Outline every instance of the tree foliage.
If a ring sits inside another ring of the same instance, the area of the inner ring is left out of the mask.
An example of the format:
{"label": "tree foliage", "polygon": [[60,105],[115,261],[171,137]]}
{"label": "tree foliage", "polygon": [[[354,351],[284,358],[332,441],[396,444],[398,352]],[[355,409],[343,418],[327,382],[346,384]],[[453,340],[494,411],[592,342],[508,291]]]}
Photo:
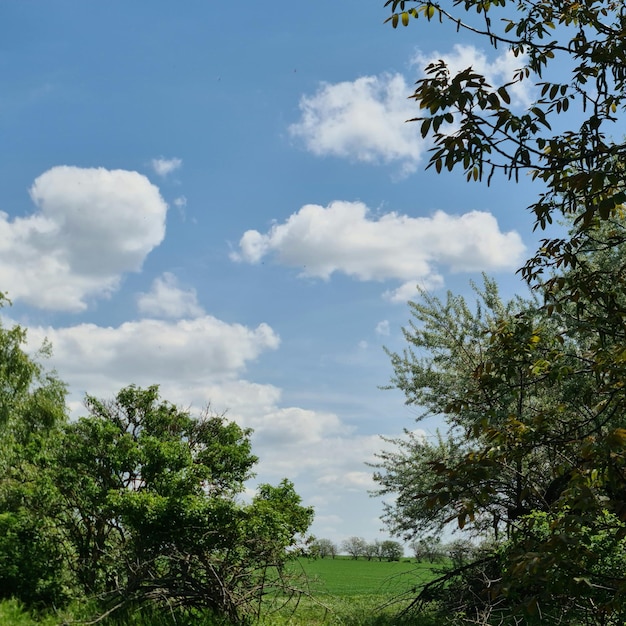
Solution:
{"label": "tree foliage", "polygon": [[[47,371],[43,365],[43,360],[50,352],[49,346],[45,345],[32,357],[26,351],[26,331],[17,325],[10,328],[0,327],[0,597],[17,596],[33,606],[63,602],[67,599],[71,578],[62,566],[64,550],[58,530],[48,517],[44,522],[35,514],[34,509],[50,511],[54,501],[54,485],[42,476],[42,469],[48,467],[53,457],[56,443],[66,420],[65,405],[65,387],[53,372]],[[7,302],[1,297],[0,304]]]}
{"label": "tree foliage", "polygon": [[[550,469],[550,453],[546,449],[517,446],[515,456],[508,449],[506,459],[498,459],[491,437],[496,429],[510,430],[532,418],[541,402],[546,408],[558,399],[548,385],[541,386],[527,371],[543,353],[554,348],[546,339],[540,346],[540,332],[549,335],[556,321],[542,318],[536,301],[517,298],[506,304],[500,300],[496,283],[486,277],[483,288],[474,287],[478,300],[473,308],[463,298],[449,293],[445,302],[424,292],[421,302],[410,304],[413,320],[404,333],[409,346],[402,354],[389,353],[395,373],[392,384],[404,392],[409,403],[422,407],[424,415],[446,416],[447,432],[431,442],[421,434],[408,432],[396,441],[396,450],[380,454],[382,472],[376,472],[375,479],[382,485],[381,494],[398,493],[397,499],[385,508],[385,520],[393,532],[411,540],[415,535],[437,534],[453,519],[463,528],[469,519],[478,534],[492,527],[496,534],[508,530],[509,523],[525,511],[545,506],[544,496],[555,476]],[[506,344],[502,345],[488,336],[497,329],[507,330]],[[477,444],[491,451],[489,458],[479,462],[475,455]],[[521,350],[521,362],[513,361],[511,349]],[[445,473],[452,467],[459,469],[456,473]]]}
{"label": "tree foliage", "polygon": [[[19,506],[4,507],[0,522],[6,533],[0,543],[0,563],[8,563],[19,580],[47,559],[56,566],[55,585],[65,584],[66,597],[93,598],[103,613],[131,611],[147,606],[166,607],[168,611],[208,610],[238,623],[255,614],[264,595],[276,588],[288,588],[284,564],[312,521],[313,509],[303,506],[291,483],[285,479],[278,485],[262,484],[248,504],[239,498],[257,460],[251,452],[250,431],[208,412],[196,417],[159,398],[157,386],[144,389],[131,386],[121,390],[112,402],[87,397],[88,416],[62,425],[55,433],[55,441],[45,463],[33,462],[33,487],[21,497],[29,512],[26,517]],[[29,603],[35,596],[48,604],[62,600],[61,593],[45,595],[37,588],[5,587],[6,591]],[[35,527],[49,530],[32,547],[27,543]]]}
{"label": "tree foliage", "polygon": [[249,505],[242,505],[237,498],[257,459],[251,453],[249,432],[220,417],[206,414],[196,418],[159,398],[157,388],[140,389],[131,386],[121,391],[112,403],[89,397],[86,402],[91,415],[67,426],[56,466],[56,483],[65,505],[58,519],[76,553],[74,568],[86,593],[99,595],[109,604],[159,602],[191,608],[208,608],[239,620],[267,590],[268,570],[281,567],[298,535],[305,532],[312,521],[312,510],[303,506],[288,480],[277,486],[262,485]]}
{"label": "tree foliage", "polygon": [[400,542],[388,539],[389,540],[383,540],[380,544],[379,555],[380,553],[380,558],[389,561],[398,561],[402,558],[404,554],[404,550],[402,545]]}
{"label": "tree foliage", "polygon": [[[450,25],[469,39],[473,38],[494,49],[509,49],[519,61],[519,70],[503,84],[491,85],[484,76],[469,66],[453,76],[443,60],[427,66],[425,77],[418,81],[414,97],[422,114],[414,120],[420,122],[421,134],[435,140],[429,163],[437,170],[462,168],[468,180],[489,180],[498,170],[516,181],[524,170],[545,183],[546,191],[532,207],[538,224],[542,227],[551,222],[555,210],[579,214],[587,225],[597,215],[605,219],[626,200],[621,167],[626,145],[611,136],[618,130],[619,114],[626,106],[626,15],[623,3],[618,0],[555,1],[509,0],[460,0],[422,3],[418,0],[386,0],[392,14],[388,19],[394,27],[401,23],[407,27],[412,20],[428,21],[430,27]],[[511,92],[520,82],[537,86],[538,96],[529,106],[512,106]]]}
{"label": "tree foliage", "polygon": [[366,556],[368,544],[365,539],[361,537],[354,536],[347,539],[342,542],[342,549],[355,560],[362,556]]}
{"label": "tree foliage", "polygon": [[[626,480],[624,415],[626,407],[622,381],[611,371],[600,370],[597,363],[599,335],[602,331],[606,355],[624,350],[620,339],[588,319],[603,309],[594,303],[563,301],[558,309],[551,310],[532,299],[501,303],[494,283],[487,280],[473,308],[462,298],[450,294],[445,302],[429,296],[412,306],[413,324],[404,332],[410,347],[401,354],[391,354],[395,372],[393,384],[406,392],[407,400],[445,418],[448,430],[434,443],[415,432],[397,440],[396,450],[382,453],[375,477],[384,493],[397,493],[397,498],[386,510],[386,521],[394,532],[411,539],[441,531],[448,522],[480,538],[489,533],[508,547],[477,556],[475,570],[468,563],[456,564],[464,583],[452,587],[446,574],[446,594],[473,586],[472,601],[483,616],[487,606],[490,619],[505,612],[523,612],[527,619],[541,612],[576,616],[613,615],[617,622],[623,618],[622,594],[626,588],[626,569],[621,558],[605,566],[589,554],[595,540],[605,553],[623,550]],[[614,279],[611,262],[626,251],[615,247],[589,250],[586,271],[604,268],[607,293]],[[619,223],[597,230],[598,241]],[[561,277],[573,281],[570,270]],[[613,355],[613,367],[623,370]]]}
{"label": "tree foliage", "polygon": [[324,558],[328,556],[335,558],[338,552],[338,547],[332,540],[325,538],[317,538],[312,541],[309,552],[311,556],[315,557]]}
{"label": "tree foliage", "polygon": [[445,546],[442,545],[441,538],[442,537],[425,535],[417,539],[417,538],[411,541],[409,545],[413,553],[414,558],[418,561],[426,561],[433,563],[441,561],[445,555]]}
{"label": "tree foliage", "polygon": [[[395,373],[393,384],[404,390],[408,400],[445,417],[450,430],[439,443],[404,437],[397,452],[381,459],[384,470],[378,476],[384,490],[400,492],[398,506],[386,512],[393,529],[408,535],[431,531],[447,521],[483,535],[489,525],[506,546],[456,570],[463,579],[463,601],[455,605],[487,623],[518,611],[526,622],[544,619],[603,624],[624,622],[626,575],[622,561],[607,555],[623,553],[626,492],[625,302],[624,144],[620,124],[626,102],[626,10],[622,1],[457,0],[450,2],[387,1],[392,26],[416,22],[427,28],[452,28],[489,47],[509,50],[520,63],[517,73],[497,85],[470,66],[453,74],[442,60],[427,67],[414,92],[421,134],[434,142],[428,165],[436,171],[462,169],[468,181],[487,181],[502,173],[514,185],[525,172],[542,188],[531,208],[537,228],[545,229],[562,214],[571,226],[568,236],[546,238],[521,271],[538,300],[495,305],[482,298],[479,309],[469,310],[451,295],[446,302],[423,300],[413,311],[417,324],[408,330],[409,352],[392,356]],[[535,92],[530,105],[512,97],[516,89],[527,85]],[[411,467],[414,481],[404,481],[392,462]],[[446,575],[441,581],[449,592],[454,586]]]}

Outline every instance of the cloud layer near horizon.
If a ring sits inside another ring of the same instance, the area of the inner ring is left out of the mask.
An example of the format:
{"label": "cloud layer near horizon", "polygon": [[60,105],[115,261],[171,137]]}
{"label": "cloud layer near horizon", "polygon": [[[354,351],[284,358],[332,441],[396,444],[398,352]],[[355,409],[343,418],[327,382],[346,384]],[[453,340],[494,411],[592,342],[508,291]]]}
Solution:
{"label": "cloud layer near horizon", "polygon": [[[224,322],[204,313],[194,319],[166,320],[144,319],[109,328],[87,323],[60,328],[32,326],[28,329],[29,347],[34,352],[46,337],[54,348],[49,365],[61,372],[71,391],[69,404],[74,417],[84,414],[82,400],[85,393],[104,399],[111,398],[128,383],[143,386],[158,384],[163,398],[196,412],[207,406],[246,427],[252,427],[254,452],[260,457],[259,470],[263,480],[278,480],[285,476],[295,479],[301,477],[313,495],[321,487],[333,484],[335,490],[357,491],[375,487],[364,461],[373,461],[383,444],[377,435],[360,435],[333,413],[282,405],[281,390],[273,385],[248,381],[245,377],[246,366],[266,352],[279,348],[280,339],[271,327],[263,323],[254,328]],[[169,277],[171,291],[174,279]]]}

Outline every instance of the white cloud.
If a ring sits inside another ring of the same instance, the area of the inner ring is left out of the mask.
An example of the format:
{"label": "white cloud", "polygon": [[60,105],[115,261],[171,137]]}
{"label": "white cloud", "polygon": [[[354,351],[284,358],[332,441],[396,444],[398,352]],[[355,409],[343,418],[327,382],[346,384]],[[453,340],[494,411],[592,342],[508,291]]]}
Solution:
{"label": "white cloud", "polygon": [[408,98],[411,90],[404,77],[399,74],[377,76],[368,76],[359,78],[352,82],[343,82],[335,84],[323,84],[313,96],[303,96],[300,101],[301,119],[289,128],[291,135],[302,140],[307,148],[316,155],[329,155],[348,158],[367,163],[390,162],[401,162],[405,174],[414,171],[426,147],[419,137],[418,128],[404,124],[407,119],[415,116],[415,106]]}
{"label": "white cloud", "polygon": [[324,442],[327,438],[342,435],[349,435],[352,431],[343,424],[335,414],[319,412],[294,407],[278,408],[265,414],[259,418],[253,419],[252,426],[255,430],[256,441],[282,447],[293,445],[297,446],[304,444],[311,446]]}
{"label": "white cloud", "polygon": [[203,315],[204,311],[197,301],[197,294],[195,289],[182,290],[178,285],[177,279],[173,274],[165,272],[162,276],[155,279],[150,292],[138,294],[138,309],[143,315],[157,317],[177,318],[190,317],[194,318]]}
{"label": "white cloud", "polygon": [[[308,150],[318,156],[335,156],[367,163],[400,163],[402,175],[415,171],[429,144],[420,137],[418,125],[404,123],[420,114],[415,103],[410,97],[413,92],[414,77],[408,79],[400,73],[360,77],[353,81],[345,81],[333,84],[323,83],[313,95],[305,95],[299,100],[300,119],[289,127],[290,134],[303,142]],[[455,45],[451,52],[424,54],[418,51],[411,61],[411,66],[418,66],[422,77],[425,66],[440,59],[445,60],[453,74],[469,67],[485,75],[488,81],[495,86],[511,81],[516,70],[524,65],[525,57],[515,57],[512,52],[506,51],[491,61],[483,51],[469,45]],[[533,99],[534,87],[526,81],[510,87],[513,104],[528,106]]]}
{"label": "white cloud", "polygon": [[524,247],[520,237],[516,232],[501,233],[494,215],[486,212],[473,211],[460,215],[452,215],[439,211],[428,217],[411,217],[393,212],[372,218],[364,203],[335,201],[328,206],[306,205],[281,224],[274,224],[266,234],[251,229],[244,234],[239,243],[240,252],[231,254],[232,260],[256,263],[272,253],[280,263],[301,269],[300,276],[329,279],[333,273],[340,272],[362,281],[400,280],[404,283],[399,289],[385,294],[394,301],[402,297],[419,282],[423,285],[439,285],[443,280],[437,267],[442,266],[453,272],[510,269],[517,267],[523,257]]}
{"label": "white cloud", "polygon": [[38,210],[30,216],[11,219],[6,213],[0,213],[0,284],[10,297],[40,308],[81,312],[87,305],[87,297],[107,296],[118,287],[123,272],[139,271],[148,253],[161,242],[164,236],[167,207],[157,188],[138,172],[58,166],[47,171],[35,180],[30,190],[30,195]]}
{"label": "white cloud", "polygon": [[156,174],[162,177],[165,177],[182,166],[182,159],[177,158],[166,159],[162,157],[157,159],[152,159],[151,163],[152,167]]}
{"label": "white cloud", "polygon": [[389,336],[390,334],[390,325],[388,320],[381,320],[377,325],[375,329],[376,334],[383,336]]}
{"label": "white cloud", "polygon": [[113,394],[122,386],[132,383],[141,385],[162,384],[166,387],[193,390],[193,394],[199,393],[198,397],[187,397],[185,402],[197,402],[197,406],[201,406],[211,399],[201,390],[223,383],[232,383],[245,368],[247,362],[255,359],[265,350],[278,348],[280,339],[268,324],[261,324],[254,329],[238,324],[229,324],[208,315],[189,320],[170,321],[149,319],[124,323],[117,327],[103,327],[92,324],[84,324],[63,328],[29,328],[29,337],[32,345],[40,345],[45,336],[50,340],[54,348],[53,365],[74,388],[96,394]]}
{"label": "white cloud", "polygon": [[442,288],[444,284],[443,276],[439,274],[434,274],[417,280],[406,281],[398,287],[394,289],[386,290],[383,294],[383,298],[390,302],[403,304],[416,298],[418,288],[422,290],[433,291]]}
{"label": "white cloud", "polygon": [[371,472],[359,471],[350,471],[340,474],[334,474],[330,473],[324,475],[318,479],[317,483],[324,488],[336,488],[340,487],[345,489],[352,490],[361,491],[361,492],[375,489],[377,485],[373,480]]}
{"label": "white cloud", "polygon": [[[419,50],[412,60],[412,64],[422,69],[428,65],[439,60],[445,60],[452,76],[470,67],[478,73],[483,75],[491,86],[496,88],[513,80],[515,73],[527,63],[526,55],[515,56],[510,50],[506,50],[494,60],[488,59],[485,52],[471,45],[455,44],[451,52],[443,53],[435,51],[426,55]],[[517,82],[508,89],[512,97],[512,105],[528,107],[534,99],[535,88],[533,84],[527,80],[521,82]]]}
{"label": "white cloud", "polygon": [[[182,407],[198,410],[210,403],[213,410],[244,426],[253,428],[253,452],[260,457],[257,481],[274,483],[286,476],[294,481],[306,504],[316,503],[316,509],[320,514],[316,526],[324,523],[324,516],[332,516],[337,510],[336,500],[354,499],[349,506],[353,512],[362,507],[368,516],[378,509],[378,504],[364,497],[364,489],[373,487],[370,470],[364,463],[375,461],[375,454],[388,445],[376,435],[359,435],[355,427],[347,424],[336,413],[282,405],[281,390],[272,385],[248,381],[243,377],[248,364],[279,345],[279,338],[269,326],[260,323],[256,328],[226,323],[207,315],[192,320],[166,321],[146,319],[111,327],[83,324],[65,328],[33,327],[28,329],[29,344],[34,351],[46,336],[52,342],[54,351],[50,364],[70,387],[69,405],[74,417],[84,414],[81,400],[85,391],[100,398],[112,398],[121,387],[132,383],[142,386],[159,383],[162,397]],[[351,534],[351,527],[335,533]]]}

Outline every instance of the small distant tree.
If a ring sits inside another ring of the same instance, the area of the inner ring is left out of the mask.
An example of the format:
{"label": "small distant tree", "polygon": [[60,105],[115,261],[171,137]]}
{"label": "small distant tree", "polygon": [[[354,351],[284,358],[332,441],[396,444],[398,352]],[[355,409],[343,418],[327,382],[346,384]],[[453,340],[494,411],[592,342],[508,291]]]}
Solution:
{"label": "small distant tree", "polygon": [[445,546],[445,552],[455,568],[461,568],[471,561],[477,553],[477,548],[471,541],[464,539],[458,539],[451,542]]}
{"label": "small distant tree", "polygon": [[380,543],[380,556],[388,561],[398,561],[402,558],[404,554],[404,550],[402,544],[396,541],[390,540],[386,540]]}
{"label": "small distant tree", "polygon": [[360,557],[366,555],[368,545],[365,539],[361,537],[354,536],[349,538],[342,543],[342,547],[344,551],[354,559],[358,559]]}
{"label": "small distant tree", "polygon": [[319,538],[321,539],[316,539],[312,542],[310,552],[313,556],[321,558],[325,558],[328,556],[335,558],[338,551],[336,544],[329,539],[325,538]]}
{"label": "small distant tree", "polygon": [[444,555],[444,548],[442,545],[440,537],[428,536],[413,540],[409,545],[417,562],[418,561],[426,561],[433,563],[442,559]]}
{"label": "small distant tree", "polygon": [[373,558],[378,557],[380,558],[380,543],[377,539],[372,542],[367,544],[365,548],[365,553],[364,555],[368,561],[371,561]]}

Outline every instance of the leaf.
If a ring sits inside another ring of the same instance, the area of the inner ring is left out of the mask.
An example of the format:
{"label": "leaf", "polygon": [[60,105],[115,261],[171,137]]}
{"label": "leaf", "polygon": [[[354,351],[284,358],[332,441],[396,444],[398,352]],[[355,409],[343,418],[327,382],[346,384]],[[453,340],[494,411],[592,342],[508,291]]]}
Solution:
{"label": "leaf", "polygon": [[497,92],[500,97],[507,105],[510,104],[511,100],[509,95],[505,87],[501,86],[502,87],[498,88]]}

